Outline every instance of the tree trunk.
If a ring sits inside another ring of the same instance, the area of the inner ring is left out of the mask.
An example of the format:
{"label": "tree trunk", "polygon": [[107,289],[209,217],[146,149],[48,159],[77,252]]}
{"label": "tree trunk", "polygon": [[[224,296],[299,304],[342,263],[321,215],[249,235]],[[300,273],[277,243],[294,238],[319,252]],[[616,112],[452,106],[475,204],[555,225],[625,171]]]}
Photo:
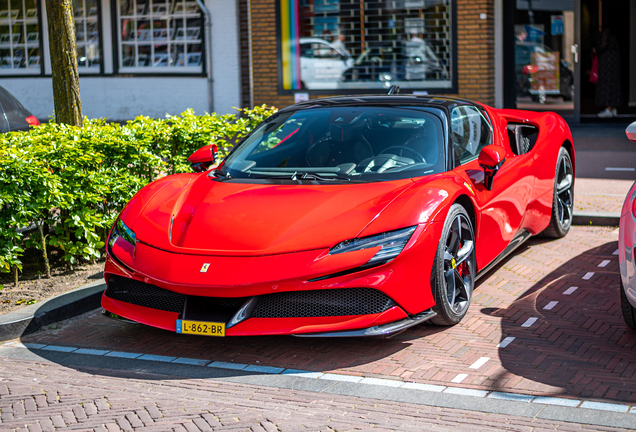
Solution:
{"label": "tree trunk", "polygon": [[51,273],[49,261],[47,251],[46,238],[43,227],[44,223],[36,222],[37,227],[39,231],[43,257],[44,262],[45,266],[46,278],[49,279],[51,278]]}
{"label": "tree trunk", "polygon": [[56,123],[82,126],[82,111],[81,106],[75,31],[73,7],[73,0],[45,0],[49,33],[49,40],[55,113]]}
{"label": "tree trunk", "polygon": [[19,282],[19,278],[18,267],[15,265],[11,267],[13,267],[14,285],[16,287],[18,287]]}

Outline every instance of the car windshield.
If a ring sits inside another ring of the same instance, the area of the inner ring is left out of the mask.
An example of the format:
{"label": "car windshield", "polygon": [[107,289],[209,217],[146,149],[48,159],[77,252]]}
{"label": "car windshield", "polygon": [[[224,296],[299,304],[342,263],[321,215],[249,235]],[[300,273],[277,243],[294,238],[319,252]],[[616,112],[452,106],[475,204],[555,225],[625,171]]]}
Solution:
{"label": "car windshield", "polygon": [[383,181],[427,175],[444,171],[444,144],[442,123],[443,111],[435,109],[436,115],[423,109],[410,108],[362,107],[321,107],[281,113],[272,117],[262,124],[230,154],[220,169],[213,174],[235,178],[267,178],[321,181]]}

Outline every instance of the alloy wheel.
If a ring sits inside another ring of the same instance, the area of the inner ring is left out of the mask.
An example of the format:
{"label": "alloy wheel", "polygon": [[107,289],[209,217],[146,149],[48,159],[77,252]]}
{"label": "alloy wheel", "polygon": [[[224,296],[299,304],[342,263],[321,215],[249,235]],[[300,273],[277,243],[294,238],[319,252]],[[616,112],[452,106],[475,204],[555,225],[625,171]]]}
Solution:
{"label": "alloy wheel", "polygon": [[569,227],[572,221],[573,205],[573,195],[572,191],[573,187],[573,172],[572,165],[568,157],[563,157],[560,162],[557,174],[556,191],[556,195],[558,215],[558,220],[561,228],[566,229]]}
{"label": "alloy wheel", "polygon": [[474,254],[474,238],[470,223],[464,214],[458,214],[454,219],[451,225],[449,233],[446,239],[446,243],[444,253],[444,277],[445,291],[448,303],[453,313],[461,315],[468,309],[472,295],[474,284],[475,269]]}

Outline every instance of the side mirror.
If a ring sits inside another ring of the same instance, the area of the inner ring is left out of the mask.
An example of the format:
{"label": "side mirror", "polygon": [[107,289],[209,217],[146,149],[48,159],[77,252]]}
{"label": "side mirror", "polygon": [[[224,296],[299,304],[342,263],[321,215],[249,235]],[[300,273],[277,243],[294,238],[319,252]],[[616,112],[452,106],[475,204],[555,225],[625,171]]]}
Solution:
{"label": "side mirror", "polygon": [[194,172],[202,172],[206,170],[216,161],[216,157],[218,149],[216,144],[211,144],[201,148],[193,153],[188,159]]}
{"label": "side mirror", "polygon": [[625,131],[628,139],[633,142],[636,142],[636,122],[634,122],[628,126]]}
{"label": "side mirror", "polygon": [[505,161],[506,151],[502,148],[495,145],[488,145],[483,148],[480,153],[478,159],[478,163],[484,170],[484,185],[487,190],[492,190],[493,179],[498,170],[499,170]]}

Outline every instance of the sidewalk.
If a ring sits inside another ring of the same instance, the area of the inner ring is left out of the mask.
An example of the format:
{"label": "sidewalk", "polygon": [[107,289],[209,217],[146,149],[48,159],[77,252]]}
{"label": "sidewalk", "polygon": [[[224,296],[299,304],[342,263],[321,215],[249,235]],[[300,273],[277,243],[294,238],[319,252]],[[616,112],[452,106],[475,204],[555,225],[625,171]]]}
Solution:
{"label": "sidewalk", "polygon": [[636,179],[636,143],[629,142],[624,132],[627,125],[619,124],[602,125],[598,124],[571,125],[576,153],[576,171],[574,209],[575,224],[587,225],[591,222],[596,225],[617,225],[623,203],[629,190]]}

